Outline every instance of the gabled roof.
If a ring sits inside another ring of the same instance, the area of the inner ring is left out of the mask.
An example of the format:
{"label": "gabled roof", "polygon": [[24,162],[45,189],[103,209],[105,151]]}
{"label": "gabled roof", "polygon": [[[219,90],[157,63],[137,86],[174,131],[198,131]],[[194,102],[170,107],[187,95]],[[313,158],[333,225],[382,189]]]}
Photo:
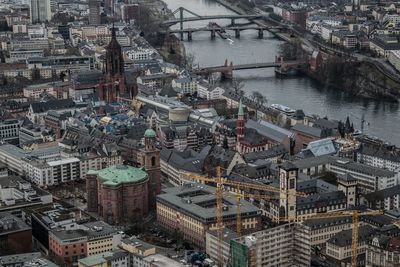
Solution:
{"label": "gabled roof", "polygon": [[301,132],[311,136],[318,137],[318,138],[323,137],[323,133],[322,129],[317,128],[308,126],[306,125],[301,124],[297,124],[293,126],[292,129],[297,132]]}
{"label": "gabled roof", "polygon": [[[344,230],[340,232],[328,240],[327,242],[339,247],[351,246],[352,238],[352,229],[348,229],[350,230]],[[372,238],[372,234],[375,232],[374,228],[368,225],[364,225],[364,226],[359,227],[359,233],[358,240],[359,238],[359,243],[366,241],[371,238]]]}
{"label": "gabled roof", "polygon": [[45,102],[39,102],[31,103],[31,106],[34,113],[42,113],[46,112],[50,110],[58,110],[63,109],[72,108],[76,106],[75,102],[71,99],[62,99],[58,100],[53,100]]}
{"label": "gabled roof", "polygon": [[314,156],[320,156],[324,155],[335,154],[336,153],[336,149],[332,140],[333,139],[327,138],[325,139],[324,139],[313,141],[308,144],[307,149],[308,149],[312,152]]}
{"label": "gabled roof", "polygon": [[284,141],[286,138],[294,136],[292,135],[294,134],[290,131],[273,124],[263,120],[256,121],[252,120],[248,120],[245,125],[246,128],[251,128],[255,129],[258,133],[268,138],[280,143]]}
{"label": "gabled roof", "polygon": [[204,155],[201,154],[193,150],[188,148],[181,152],[174,149],[169,149],[163,148],[160,153],[160,158],[177,169],[185,170],[186,171],[198,173],[202,173],[203,166],[204,160]]}

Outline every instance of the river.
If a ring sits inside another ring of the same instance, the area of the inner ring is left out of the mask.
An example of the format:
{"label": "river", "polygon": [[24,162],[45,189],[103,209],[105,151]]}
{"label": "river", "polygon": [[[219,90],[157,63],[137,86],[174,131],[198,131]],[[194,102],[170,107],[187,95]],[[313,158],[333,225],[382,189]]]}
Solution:
{"label": "river", "polygon": [[[356,128],[360,129],[361,117],[364,112],[366,122],[365,133],[371,136],[375,136],[400,146],[400,113],[399,104],[355,97],[340,91],[323,87],[306,77],[297,77],[282,79],[276,78],[273,69],[255,69],[235,72],[234,76],[242,79],[244,84],[243,90],[249,95],[253,91],[258,91],[267,97],[269,105],[275,103],[282,104],[295,109],[302,109],[308,115],[317,114],[322,117],[326,116],[331,119],[345,120],[348,115]],[[283,42],[273,37],[270,33],[264,33],[264,38],[260,40],[255,30],[242,31],[240,39],[231,37],[233,41],[225,40],[218,37],[213,40],[210,39],[210,33],[206,32],[193,33],[193,41],[188,43],[186,35],[184,43],[187,53],[194,54],[196,65],[205,66],[222,65],[226,59],[235,63],[249,63],[274,61],[275,56],[279,50],[279,45]],[[212,0],[164,0],[172,12],[181,6],[200,15],[235,14],[231,11]],[[200,26],[205,26],[209,22],[201,21],[184,23],[184,28]],[[219,25],[228,25],[230,21],[218,20]]]}

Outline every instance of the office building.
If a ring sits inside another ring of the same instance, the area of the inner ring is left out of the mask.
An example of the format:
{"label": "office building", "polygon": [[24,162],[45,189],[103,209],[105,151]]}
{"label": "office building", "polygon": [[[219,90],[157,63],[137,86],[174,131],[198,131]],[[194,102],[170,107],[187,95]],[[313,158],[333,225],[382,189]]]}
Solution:
{"label": "office building", "polygon": [[4,176],[0,178],[0,210],[17,209],[32,206],[51,203],[52,201],[52,195],[48,192],[34,186],[29,182],[25,180],[19,176]]}
{"label": "office building", "polygon": [[31,0],[30,3],[30,18],[32,23],[49,22],[51,19],[51,8],[50,4],[51,0]]}
{"label": "office building", "polygon": [[[166,193],[157,196],[157,221],[160,226],[172,233],[177,232],[182,235],[184,239],[194,243],[200,247],[205,248],[206,238],[206,231],[215,229],[217,219],[216,212],[216,203],[215,188],[213,187],[201,184],[187,184],[183,186],[169,188],[162,190]],[[242,232],[247,233],[258,231],[261,227],[261,210],[247,201],[241,199],[241,212]],[[223,225],[228,228],[236,227],[236,221],[237,201],[233,195],[223,196]]]}
{"label": "office building", "polygon": [[96,25],[101,24],[100,7],[100,1],[98,0],[89,0],[89,24],[92,25]]}

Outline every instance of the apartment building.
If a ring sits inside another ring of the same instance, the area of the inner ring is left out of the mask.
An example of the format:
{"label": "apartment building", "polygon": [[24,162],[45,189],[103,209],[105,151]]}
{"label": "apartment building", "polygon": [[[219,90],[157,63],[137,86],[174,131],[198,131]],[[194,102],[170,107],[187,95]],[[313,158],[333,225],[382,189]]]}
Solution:
{"label": "apartment building", "polygon": [[376,235],[368,244],[366,248],[365,267],[391,267],[400,266],[400,237],[394,237],[386,235]]}
{"label": "apartment building", "polygon": [[[352,254],[352,229],[348,229],[340,232],[331,238],[326,242],[326,255],[330,258],[329,260],[334,263],[339,264],[350,261]],[[359,255],[365,255],[366,248],[369,240],[369,238],[374,231],[373,227],[369,225],[359,226],[358,246],[357,251]],[[358,256],[359,258],[357,266],[365,266],[365,257]]]}
{"label": "apartment building", "polygon": [[19,133],[20,128],[23,122],[15,119],[10,119],[8,120],[3,120],[0,124],[0,139],[9,143],[17,145],[19,143],[18,139]]}
{"label": "apartment building", "polygon": [[392,171],[396,171],[396,170],[400,169],[400,151],[392,147],[389,147],[384,144],[380,145],[372,146],[373,145],[362,144],[361,149],[357,152],[356,156],[357,162],[363,163],[370,166],[385,169]]}
{"label": "apartment building", "polygon": [[326,242],[328,240],[341,231],[351,229],[352,225],[352,220],[350,216],[347,217],[333,218],[315,219],[306,220],[302,224],[307,227],[309,232],[310,238],[310,244],[313,246],[320,245],[324,245]]}
{"label": "apartment building", "polygon": [[60,159],[60,153],[61,149],[59,146],[55,146],[28,151],[22,149],[16,146],[10,144],[4,143],[0,143],[0,162],[6,165],[10,171],[19,175],[25,175],[25,170],[22,166],[25,158],[34,157],[38,159],[42,159],[52,161],[50,160],[55,160]]}
{"label": "apartment building", "polygon": [[56,160],[46,160],[29,157],[23,159],[23,165],[24,172],[28,179],[37,185],[42,187],[47,186],[56,185],[65,182],[77,180],[81,178],[80,169],[80,160],[77,158],[64,158]]}
{"label": "apartment building", "polygon": [[328,170],[338,175],[342,175],[349,174],[353,176],[358,182],[360,189],[365,192],[372,192],[377,190],[381,190],[387,188],[392,187],[399,184],[399,174],[395,172],[370,166],[363,164],[344,159],[338,159],[331,162]]}

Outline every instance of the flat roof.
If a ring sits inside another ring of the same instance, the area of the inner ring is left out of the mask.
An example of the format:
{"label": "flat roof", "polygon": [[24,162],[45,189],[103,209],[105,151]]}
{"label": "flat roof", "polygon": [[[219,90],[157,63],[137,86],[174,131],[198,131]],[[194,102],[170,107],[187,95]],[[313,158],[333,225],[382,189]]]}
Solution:
{"label": "flat roof", "polygon": [[[212,221],[216,220],[216,204],[215,188],[207,185],[201,184],[193,183],[191,184],[187,184],[183,186],[163,189],[166,193],[157,196],[157,202],[170,206],[192,217],[195,217],[203,221]],[[225,208],[223,211],[223,217],[231,218],[232,216],[236,218],[236,207],[237,199],[231,194],[227,194],[223,196],[223,204]],[[241,209],[242,217],[247,217],[261,214],[260,209],[243,199],[240,201],[241,205]]]}
{"label": "flat roof", "polygon": [[42,256],[40,252],[32,252],[34,253],[15,254],[13,255],[1,256],[1,266],[5,266],[12,265],[20,263],[24,266],[40,266],[53,267],[57,267],[59,266],[43,257]]}
{"label": "flat roof", "polygon": [[160,267],[182,267],[182,264],[168,257],[161,254],[153,254],[155,255],[151,255],[144,258],[145,261],[150,262],[151,262],[151,266]]}
{"label": "flat roof", "polygon": [[71,158],[65,158],[58,160],[52,161],[48,161],[47,164],[52,167],[54,166],[58,166],[59,165],[73,163],[81,161],[77,158],[73,157]]}
{"label": "flat roof", "polygon": [[106,252],[104,253],[95,255],[80,259],[79,262],[81,264],[88,267],[91,266],[95,266],[100,265],[107,262],[108,261],[104,258],[113,256],[113,253],[111,252]]}

